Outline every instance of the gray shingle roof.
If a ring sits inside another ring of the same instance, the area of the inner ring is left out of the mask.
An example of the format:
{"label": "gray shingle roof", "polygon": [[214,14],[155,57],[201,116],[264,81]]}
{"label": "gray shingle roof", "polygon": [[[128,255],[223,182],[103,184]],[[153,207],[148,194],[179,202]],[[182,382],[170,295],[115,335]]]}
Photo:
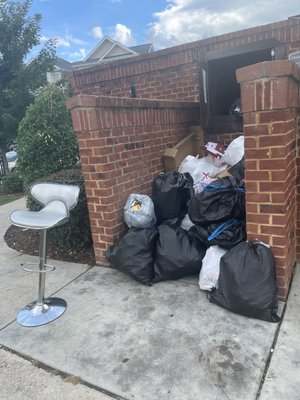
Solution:
{"label": "gray shingle roof", "polygon": [[73,64],[59,57],[57,57],[55,63],[56,66],[65,71],[71,71],[73,69],[72,65]]}
{"label": "gray shingle roof", "polygon": [[128,47],[132,50],[140,54],[146,54],[152,51],[153,51],[153,47],[151,43],[147,44],[143,44],[143,45]]}

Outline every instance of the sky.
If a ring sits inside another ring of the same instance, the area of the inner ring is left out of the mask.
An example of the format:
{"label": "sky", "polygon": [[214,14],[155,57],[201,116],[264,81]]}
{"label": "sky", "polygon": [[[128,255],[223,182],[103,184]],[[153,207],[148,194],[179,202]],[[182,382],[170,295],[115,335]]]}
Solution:
{"label": "sky", "polygon": [[[42,13],[41,31],[42,35],[41,40],[45,41],[50,38],[57,39],[57,55],[71,62],[83,60],[105,35],[116,40],[127,46],[132,46],[147,43],[152,43],[155,50],[170,47],[204,38],[276,21],[300,14],[300,0],[232,0],[226,1],[220,0],[92,0],[33,0],[31,13]],[[35,56],[38,50],[34,48],[30,56]]]}

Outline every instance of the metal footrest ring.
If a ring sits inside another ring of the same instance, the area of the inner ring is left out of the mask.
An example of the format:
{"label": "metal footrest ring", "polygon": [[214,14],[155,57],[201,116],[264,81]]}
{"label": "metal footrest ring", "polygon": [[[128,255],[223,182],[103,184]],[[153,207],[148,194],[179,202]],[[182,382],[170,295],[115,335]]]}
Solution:
{"label": "metal footrest ring", "polygon": [[[56,267],[48,264],[44,264],[44,268],[42,269],[39,268],[39,263],[27,262],[26,263],[22,263],[20,268],[25,271],[27,272],[40,273],[44,273],[54,271]],[[33,266],[36,268],[31,268]]]}

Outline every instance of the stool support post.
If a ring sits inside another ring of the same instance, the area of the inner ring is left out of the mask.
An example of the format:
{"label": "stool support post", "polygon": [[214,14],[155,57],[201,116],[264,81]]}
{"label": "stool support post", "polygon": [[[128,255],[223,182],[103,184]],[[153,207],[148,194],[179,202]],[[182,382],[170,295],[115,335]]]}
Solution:
{"label": "stool support post", "polygon": [[39,275],[38,296],[37,305],[41,306],[44,304],[45,286],[46,272],[42,272],[46,269],[45,265],[47,260],[47,231],[48,230],[44,229],[40,231],[39,257],[39,268],[40,272]]}

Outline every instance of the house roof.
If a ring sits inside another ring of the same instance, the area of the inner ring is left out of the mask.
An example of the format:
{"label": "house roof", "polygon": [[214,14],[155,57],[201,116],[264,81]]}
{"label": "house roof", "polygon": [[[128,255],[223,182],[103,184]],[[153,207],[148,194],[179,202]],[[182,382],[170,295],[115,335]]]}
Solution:
{"label": "house roof", "polygon": [[147,43],[149,44],[146,44],[135,46],[130,47],[131,50],[133,50],[139,54],[145,54],[149,53],[153,51],[153,47],[152,43]]}
{"label": "house roof", "polygon": [[119,59],[126,58],[149,53],[153,51],[153,46],[151,43],[129,47],[124,46],[119,42],[108,37],[104,37],[96,47],[87,55],[83,61],[79,61],[71,63],[59,57],[57,57],[55,64],[56,69],[64,71],[70,71],[74,69],[87,68],[85,67],[96,65],[94,64],[102,63]]}
{"label": "house roof", "polygon": [[150,43],[136,46],[128,47],[124,46],[119,42],[108,37],[104,37],[96,47],[87,55],[83,61],[79,61],[71,63],[59,57],[56,60],[55,65],[56,69],[64,71],[70,71],[74,69],[78,69],[83,68],[97,64],[124,58],[133,57],[135,56],[149,53],[153,51],[153,45]]}
{"label": "house roof", "polygon": [[93,60],[97,60],[98,62],[103,61],[108,58],[122,58],[127,56],[138,55],[138,53],[130,48],[123,45],[119,42],[112,39],[108,37],[104,37],[100,42],[86,57],[82,62],[85,62]]}
{"label": "house roof", "polygon": [[71,63],[59,57],[57,57],[55,61],[55,67],[57,67],[59,69],[66,71],[71,71],[73,68]]}

